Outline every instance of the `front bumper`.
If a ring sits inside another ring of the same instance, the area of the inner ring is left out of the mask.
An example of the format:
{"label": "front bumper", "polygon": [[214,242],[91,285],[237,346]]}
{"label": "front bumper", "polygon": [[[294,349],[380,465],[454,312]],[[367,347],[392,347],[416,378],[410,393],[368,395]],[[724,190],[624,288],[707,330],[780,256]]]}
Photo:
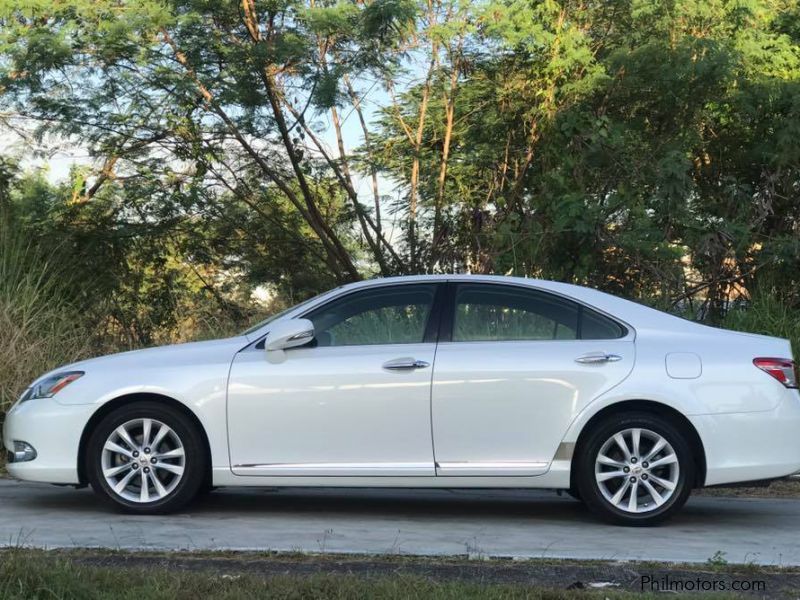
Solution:
{"label": "front bumper", "polygon": [[14,441],[25,442],[35,449],[37,458],[23,462],[9,462],[6,467],[10,476],[22,480],[64,484],[78,484],[78,456],[81,435],[88,420],[95,409],[95,405],[62,405],[51,399],[36,399],[17,404],[7,413],[3,427],[2,440],[6,453],[15,453]]}

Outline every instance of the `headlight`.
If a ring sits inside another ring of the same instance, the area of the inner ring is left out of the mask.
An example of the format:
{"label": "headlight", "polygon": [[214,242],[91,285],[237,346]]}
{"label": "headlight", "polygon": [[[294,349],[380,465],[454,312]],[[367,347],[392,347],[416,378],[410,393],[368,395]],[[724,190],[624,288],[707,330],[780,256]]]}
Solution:
{"label": "headlight", "polygon": [[83,376],[85,372],[79,371],[69,371],[55,374],[39,382],[30,388],[19,401],[24,402],[28,400],[52,397],[71,383]]}

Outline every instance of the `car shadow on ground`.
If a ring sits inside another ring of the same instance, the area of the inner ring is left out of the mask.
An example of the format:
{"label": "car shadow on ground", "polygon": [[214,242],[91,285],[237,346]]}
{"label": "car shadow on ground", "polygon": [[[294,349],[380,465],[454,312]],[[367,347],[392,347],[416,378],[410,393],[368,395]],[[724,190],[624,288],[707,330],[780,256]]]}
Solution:
{"label": "car shadow on ground", "polygon": [[[524,519],[531,523],[605,525],[582,504],[566,495],[558,496],[555,491],[532,490],[428,490],[296,489],[284,488],[263,490],[255,489],[245,491],[218,490],[195,502],[191,512],[198,514],[218,514],[231,511],[237,514],[253,516],[261,513],[290,515],[305,514],[356,516],[371,518],[457,519],[462,520],[475,518],[485,522],[517,521]],[[680,526],[702,527],[741,525],[743,517],[752,521],[759,517],[758,507],[745,502],[740,503],[719,499],[710,503],[702,499],[690,499],[689,503],[667,523]],[[769,519],[771,515],[762,515]]]}
{"label": "car shadow on ground", "polygon": [[568,497],[558,497],[555,492],[464,490],[375,490],[342,488],[328,489],[285,489],[249,490],[247,494],[240,491],[220,490],[211,493],[195,503],[192,510],[198,513],[218,513],[231,510],[239,514],[253,515],[263,512],[290,514],[325,514],[329,515],[398,518],[479,518],[483,520],[504,520],[528,517],[580,519],[590,517],[582,504]]}
{"label": "car shadow on ground", "polygon": [[[471,490],[427,489],[417,490],[334,488],[222,488],[204,495],[178,514],[183,517],[234,519],[238,517],[251,518],[261,516],[350,518],[359,517],[368,519],[459,520],[479,519],[488,523],[525,520],[531,524],[540,523],[571,525],[603,525],[581,503],[565,495],[559,497],[555,492],[538,490]],[[692,499],[666,526],[701,528],[725,526],[741,526],[744,518],[752,525],[755,520],[768,526],[773,519],[778,525],[783,517],[772,512],[759,511],[759,503],[772,501],[700,497]],[[6,506],[17,504],[20,509],[63,511],[72,513],[106,515],[118,512],[87,489],[30,484],[22,484],[26,488],[24,493],[10,493],[4,488],[0,501]]]}

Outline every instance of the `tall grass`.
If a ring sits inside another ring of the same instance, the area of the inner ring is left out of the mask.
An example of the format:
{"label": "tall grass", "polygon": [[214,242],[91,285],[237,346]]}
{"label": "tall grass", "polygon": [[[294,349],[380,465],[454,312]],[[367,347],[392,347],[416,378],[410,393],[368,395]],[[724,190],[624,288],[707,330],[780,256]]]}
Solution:
{"label": "tall grass", "polygon": [[800,359],[800,308],[796,307],[792,301],[773,287],[764,285],[758,288],[752,295],[752,299],[748,303],[733,307],[728,311],[721,324],[724,328],[785,338],[791,341],[795,360]]}
{"label": "tall grass", "polygon": [[89,352],[88,337],[78,324],[78,312],[63,301],[65,287],[69,278],[38,250],[34,241],[28,240],[0,223],[0,423],[11,404],[34,378],[60,365],[85,356]]}

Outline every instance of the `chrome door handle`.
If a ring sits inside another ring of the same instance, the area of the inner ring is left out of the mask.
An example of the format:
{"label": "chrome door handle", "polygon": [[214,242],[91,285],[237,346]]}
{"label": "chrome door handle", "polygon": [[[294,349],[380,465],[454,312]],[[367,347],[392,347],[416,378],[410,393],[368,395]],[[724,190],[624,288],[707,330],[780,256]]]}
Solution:
{"label": "chrome door handle", "polygon": [[430,366],[428,362],[411,358],[398,358],[387,362],[382,365],[384,369],[391,370],[409,370],[425,368]]}
{"label": "chrome door handle", "polygon": [[600,353],[594,353],[586,354],[576,358],[575,361],[582,364],[596,364],[621,361],[622,357],[615,354],[607,354],[602,352]]}

